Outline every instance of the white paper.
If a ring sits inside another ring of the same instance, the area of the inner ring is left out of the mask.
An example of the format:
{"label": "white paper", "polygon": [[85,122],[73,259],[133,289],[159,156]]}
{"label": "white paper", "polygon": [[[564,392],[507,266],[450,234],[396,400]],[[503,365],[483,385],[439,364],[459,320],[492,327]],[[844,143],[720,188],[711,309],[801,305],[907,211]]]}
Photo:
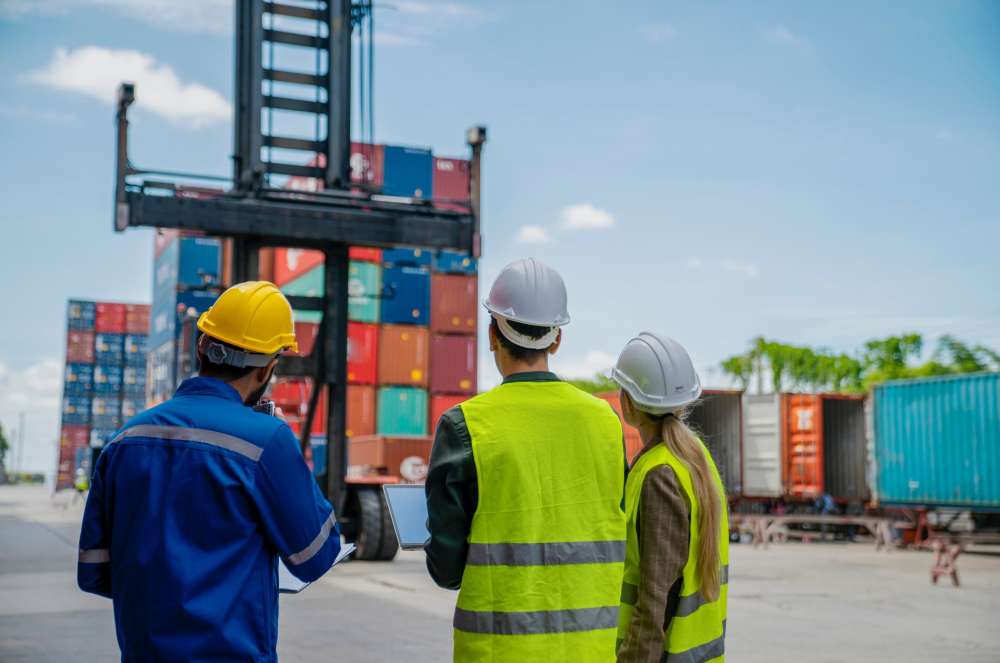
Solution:
{"label": "white paper", "polygon": [[[302,581],[293,575],[288,569],[283,560],[279,556],[278,561],[279,565],[278,572],[279,591],[285,593],[297,593],[301,591],[310,583]],[[355,544],[350,543],[343,544],[339,553],[332,566],[336,565],[345,559],[356,550]]]}

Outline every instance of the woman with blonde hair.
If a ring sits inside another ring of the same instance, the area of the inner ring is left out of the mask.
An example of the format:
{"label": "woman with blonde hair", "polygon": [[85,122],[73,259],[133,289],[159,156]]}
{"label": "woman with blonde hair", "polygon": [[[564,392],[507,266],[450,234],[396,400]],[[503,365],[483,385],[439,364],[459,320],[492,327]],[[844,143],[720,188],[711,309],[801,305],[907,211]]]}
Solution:
{"label": "woman with blonde hair", "polygon": [[702,386],[688,354],[678,342],[658,333],[644,332],[626,344],[609,376],[621,387],[622,417],[640,431],[644,446],[631,467],[626,486],[627,545],[618,634],[618,663],[656,662],[713,663],[723,661],[728,573],[728,521],[724,489],[713,459],[702,441],[684,423],[685,408],[698,400]]}

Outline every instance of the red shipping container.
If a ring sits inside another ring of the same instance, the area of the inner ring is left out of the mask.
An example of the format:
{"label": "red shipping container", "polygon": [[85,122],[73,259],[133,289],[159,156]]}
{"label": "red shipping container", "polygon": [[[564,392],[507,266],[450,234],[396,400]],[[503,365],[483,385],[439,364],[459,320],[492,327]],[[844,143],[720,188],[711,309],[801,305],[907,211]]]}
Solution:
{"label": "red shipping container", "polygon": [[90,427],[85,425],[75,425],[63,424],[60,437],[60,456],[62,456],[65,450],[72,450],[89,446]]}
{"label": "red shipping container", "polygon": [[433,162],[433,173],[432,177],[433,197],[436,206],[448,209],[466,210],[468,206],[454,203],[462,203],[470,199],[470,164],[468,160],[434,157]]}
{"label": "red shipping container", "polygon": [[379,191],[382,187],[384,182],[384,146],[352,142],[350,159],[351,175],[352,182],[359,183],[364,183]]}
{"label": "red shipping container", "polygon": [[477,276],[457,274],[433,274],[431,288],[431,330],[436,333],[475,334],[478,311],[477,292]]}
{"label": "red shipping container", "polygon": [[349,247],[349,259],[353,261],[361,261],[381,263],[382,259],[382,250],[380,249],[361,247]]}
{"label": "red shipping container", "polygon": [[295,322],[294,325],[297,343],[299,348],[298,352],[286,352],[287,356],[309,356],[314,348],[318,334],[319,327],[319,323],[301,322]]}
{"label": "red shipping container", "polygon": [[476,389],[476,337],[472,336],[435,335],[432,339],[430,389],[433,394],[474,394]]}
{"label": "red shipping container", "polygon": [[[312,389],[312,380],[308,378],[278,378],[272,383],[270,397],[283,412],[287,422],[294,432],[298,435],[307,413]],[[328,414],[328,390],[325,386],[319,399],[310,434],[317,435],[324,435],[326,431],[326,426]]]}
{"label": "red shipping container", "polygon": [[149,334],[150,328],[150,306],[143,304],[125,304],[125,333],[130,334]]}
{"label": "red shipping container", "polygon": [[422,481],[426,476],[426,466],[429,462],[433,438],[418,436],[412,437],[360,436],[348,440],[348,459],[349,473],[354,476],[376,474],[402,477],[404,471],[412,476],[402,478],[414,481]]}
{"label": "red shipping container", "polygon": [[375,386],[351,385],[347,388],[347,404],[345,433],[347,437],[374,435],[376,424],[376,390]]}
{"label": "red shipping container", "polygon": [[126,333],[126,312],[124,304],[114,303],[98,302],[96,305],[95,332],[102,333],[121,334]]}
{"label": "red shipping container", "polygon": [[383,385],[397,385],[426,387],[428,382],[429,340],[428,328],[409,325],[383,325],[381,329],[378,356],[378,384]]}
{"label": "red shipping container", "polygon": [[624,435],[627,459],[631,463],[644,446],[639,431],[635,428],[625,423],[622,414],[620,399],[620,392],[612,392],[603,394],[596,394],[597,397],[608,402],[620,418]]}
{"label": "red shipping container", "polygon": [[354,322],[348,322],[348,384],[375,384],[377,380],[378,362],[378,346],[379,334],[378,325]]}
{"label": "red shipping container", "polygon": [[67,332],[67,352],[66,361],[72,363],[94,363],[95,350],[94,343],[94,332],[71,330]]}
{"label": "red shipping container", "polygon": [[443,414],[455,406],[470,398],[466,395],[432,395],[430,402],[430,415],[429,422],[431,431],[435,431],[438,423]]}
{"label": "red shipping container", "polygon": [[317,266],[324,263],[324,255],[321,251],[291,248],[275,248],[274,253],[274,266],[273,273],[274,283],[280,287],[286,284]]}

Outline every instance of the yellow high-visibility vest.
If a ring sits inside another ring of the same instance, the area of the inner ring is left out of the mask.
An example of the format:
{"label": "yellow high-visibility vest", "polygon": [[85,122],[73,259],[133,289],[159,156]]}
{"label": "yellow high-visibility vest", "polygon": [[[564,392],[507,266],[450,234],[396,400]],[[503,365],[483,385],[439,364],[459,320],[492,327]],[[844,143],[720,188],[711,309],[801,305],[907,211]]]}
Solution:
{"label": "yellow high-visibility vest", "polygon": [[724,659],[724,641],[727,603],[729,530],[724,488],[716,466],[705,446],[701,444],[712,474],[723,500],[719,546],[721,569],[721,584],[719,597],[715,601],[707,602],[700,592],[700,577],[697,573],[697,556],[699,537],[697,525],[700,506],[693,490],[691,476],[685,465],[662,442],[641,454],[630,471],[626,486],[627,541],[625,570],[622,588],[618,635],[619,643],[626,637],[638,595],[638,586],[641,581],[638,533],[636,524],[643,481],[648,472],[658,466],[669,465],[674,471],[691,507],[688,557],[684,567],[677,610],[669,622],[664,641],[665,661],[672,663],[722,663]]}
{"label": "yellow high-visibility vest", "polygon": [[472,521],[469,551],[454,619],[454,661],[577,663],[614,661],[618,606],[625,554],[625,521],[622,509],[625,463],[620,421],[607,404],[563,382],[509,382],[461,404],[471,439],[478,482],[478,506]]}

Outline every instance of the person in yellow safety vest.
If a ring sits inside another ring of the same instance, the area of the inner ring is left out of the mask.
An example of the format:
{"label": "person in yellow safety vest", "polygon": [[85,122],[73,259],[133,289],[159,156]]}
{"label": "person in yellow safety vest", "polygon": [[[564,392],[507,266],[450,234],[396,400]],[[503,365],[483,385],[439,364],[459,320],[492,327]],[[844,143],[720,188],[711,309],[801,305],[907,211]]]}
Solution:
{"label": "person in yellow safety vest", "polygon": [[644,332],[628,342],[608,376],[621,387],[622,412],[626,422],[638,428],[645,445],[629,471],[626,488],[627,544],[618,631],[618,663],[658,662],[697,663],[724,661],[728,573],[728,519],[724,488],[713,459],[702,441],[684,423],[685,408],[697,400],[702,386],[688,354],[678,342],[658,333]]}
{"label": "person in yellow safety vest", "polygon": [[625,556],[624,482],[627,471],[621,423],[607,404],[562,381],[549,371],[548,357],[559,349],[562,326],[569,322],[565,285],[558,273],[535,259],[526,259],[510,264],[499,274],[484,304],[492,317],[488,339],[504,383],[490,391],[476,396],[445,413],[438,424],[426,484],[429,538],[425,546],[429,573],[440,586],[460,590],[454,615],[454,660],[464,662],[614,662],[619,597]]}

